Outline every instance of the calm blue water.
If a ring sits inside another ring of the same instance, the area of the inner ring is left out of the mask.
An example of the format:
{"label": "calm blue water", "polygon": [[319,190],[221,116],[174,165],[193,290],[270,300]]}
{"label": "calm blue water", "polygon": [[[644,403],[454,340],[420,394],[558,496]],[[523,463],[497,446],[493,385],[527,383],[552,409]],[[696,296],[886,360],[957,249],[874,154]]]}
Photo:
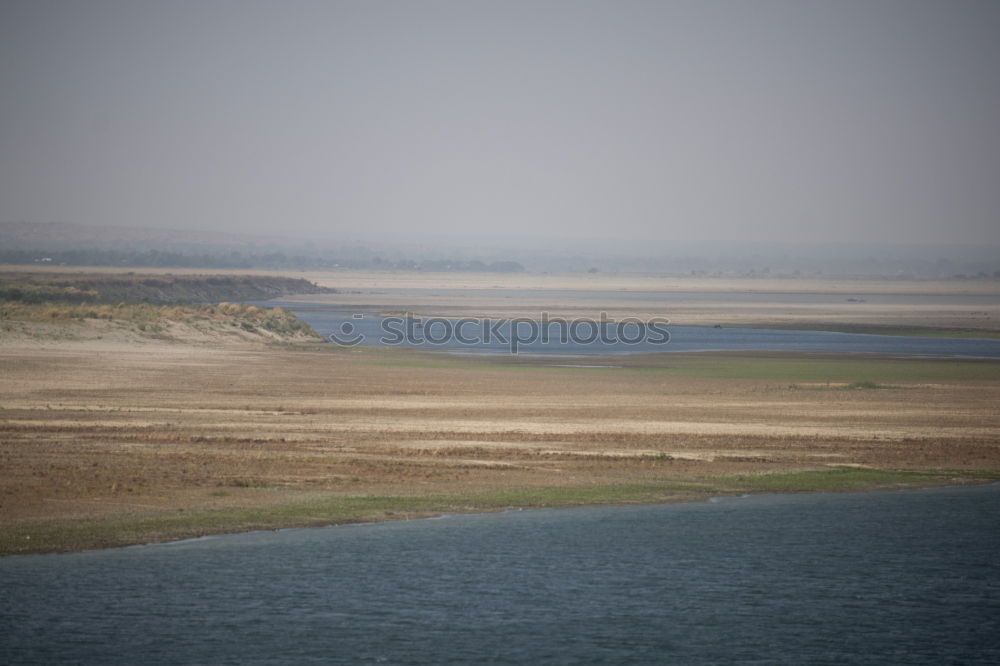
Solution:
{"label": "calm blue water", "polygon": [[68,663],[103,664],[171,663],[607,664],[636,663],[719,664],[1000,663],[1000,485],[868,494],[770,495],[695,504],[532,511],[229,536],[161,545],[63,555],[0,558],[0,662],[11,664]]}
{"label": "calm blue water", "polygon": [[[618,330],[614,324],[605,324],[600,327],[582,323],[572,329],[549,323],[549,340],[541,340],[541,324],[534,330],[524,321],[517,327],[520,341],[516,346],[518,353],[584,355],[625,353],[715,351],[785,351],[1000,358],[1000,339],[931,338],[840,333],[835,332],[738,328],[722,328],[663,325],[667,337],[649,329],[643,331],[633,324]],[[460,332],[466,343],[458,339],[455,320],[421,317],[421,325],[410,325],[373,314],[326,310],[299,303],[286,303],[275,301],[266,304],[286,307],[324,336],[336,335],[341,342],[371,346],[386,344],[425,349],[470,353],[509,353],[514,336],[512,325],[508,322],[492,326],[492,322],[469,321]],[[619,338],[642,341],[636,345],[622,342]]]}

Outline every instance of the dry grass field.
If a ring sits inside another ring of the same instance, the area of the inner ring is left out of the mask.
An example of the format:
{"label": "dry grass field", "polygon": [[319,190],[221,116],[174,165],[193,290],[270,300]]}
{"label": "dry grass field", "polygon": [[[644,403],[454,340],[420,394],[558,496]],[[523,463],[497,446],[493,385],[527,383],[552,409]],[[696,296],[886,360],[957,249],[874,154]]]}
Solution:
{"label": "dry grass field", "polygon": [[[240,306],[170,306],[42,303],[5,305],[0,318],[0,554],[92,548],[253,529],[418,517],[437,513],[593,503],[697,500],[723,493],[863,489],[973,482],[1000,478],[1000,361],[760,353],[668,354],[574,358],[472,357],[397,349],[341,348],[314,341],[285,313]],[[429,314],[555,314],[669,316],[675,324],[723,321],[728,324],[910,327],[996,335],[1000,330],[1000,283],[993,281],[842,281],[469,274],[412,274],[343,271],[300,275],[339,293],[302,297],[366,311],[402,309]],[[87,273],[115,273],[115,269],[86,269]]]}
{"label": "dry grass field", "polygon": [[470,358],[392,349],[343,349],[319,344],[290,348],[245,344],[196,345],[158,340],[115,342],[103,339],[45,342],[12,337],[0,342],[0,553],[90,548],[237,530],[422,516],[430,513],[603,502],[668,501],[703,498],[715,493],[779,490],[844,489],[963,482],[1000,477],[1000,363],[804,355],[673,354],[587,359],[585,368],[550,358]]}

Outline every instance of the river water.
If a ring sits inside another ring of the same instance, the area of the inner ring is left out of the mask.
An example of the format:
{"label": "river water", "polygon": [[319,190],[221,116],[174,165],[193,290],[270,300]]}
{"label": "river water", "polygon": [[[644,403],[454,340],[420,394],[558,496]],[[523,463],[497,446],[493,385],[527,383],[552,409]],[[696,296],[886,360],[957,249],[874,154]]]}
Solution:
{"label": "river water", "polygon": [[[638,323],[601,323],[599,319],[548,323],[545,327],[539,322],[468,319],[459,327],[459,319],[387,317],[370,313],[332,310],[317,304],[272,301],[261,304],[286,307],[328,339],[345,345],[396,346],[466,353],[506,354],[512,352],[533,354],[576,355],[663,352],[732,351],[780,351],[887,354],[945,357],[1000,358],[1000,340],[877,335],[815,331],[658,325],[641,328]],[[549,338],[541,337],[546,330]]]}
{"label": "river water", "polygon": [[856,494],[763,495],[689,504],[527,511],[225,536],[165,544],[63,555],[17,556],[0,559],[0,662],[8,664],[71,663],[94,664],[355,664],[620,664],[625,663],[742,664],[1000,663],[1000,485]]}

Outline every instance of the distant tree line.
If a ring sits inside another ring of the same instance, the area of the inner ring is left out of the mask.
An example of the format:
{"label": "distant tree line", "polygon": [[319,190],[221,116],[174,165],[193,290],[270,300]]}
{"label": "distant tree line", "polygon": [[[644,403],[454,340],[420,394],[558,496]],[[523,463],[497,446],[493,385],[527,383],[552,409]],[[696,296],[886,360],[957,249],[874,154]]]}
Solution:
{"label": "distant tree line", "polygon": [[341,257],[294,255],[278,252],[244,254],[238,251],[215,253],[189,253],[155,250],[114,250],[89,248],[81,249],[49,251],[14,249],[0,249],[0,263],[15,264],[44,264],[82,266],[170,267],[185,268],[264,269],[309,269],[363,268],[438,271],[461,271],[511,273],[525,271],[524,266],[515,261],[497,261],[425,259],[421,260],[383,258],[379,256],[363,257]]}

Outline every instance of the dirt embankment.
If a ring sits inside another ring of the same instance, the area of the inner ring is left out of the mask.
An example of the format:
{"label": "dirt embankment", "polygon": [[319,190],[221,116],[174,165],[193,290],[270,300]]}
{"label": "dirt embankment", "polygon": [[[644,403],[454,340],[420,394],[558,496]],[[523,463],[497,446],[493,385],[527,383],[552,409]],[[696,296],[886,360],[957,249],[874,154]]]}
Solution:
{"label": "dirt embankment", "polygon": [[150,343],[219,344],[314,342],[320,343],[324,338],[288,310],[227,303],[194,306],[134,304],[102,305],[57,303],[39,304],[21,304],[5,302],[0,304],[0,349],[26,344],[37,346],[95,344],[102,346],[129,345]]}
{"label": "dirt embankment", "polygon": [[237,343],[317,341],[322,337],[292,313],[280,308],[264,308],[227,301],[263,300],[295,294],[334,292],[304,279],[264,275],[232,275],[43,274],[7,272],[0,274],[0,344],[28,342],[44,344],[86,341],[117,344],[156,341],[195,343]]}

